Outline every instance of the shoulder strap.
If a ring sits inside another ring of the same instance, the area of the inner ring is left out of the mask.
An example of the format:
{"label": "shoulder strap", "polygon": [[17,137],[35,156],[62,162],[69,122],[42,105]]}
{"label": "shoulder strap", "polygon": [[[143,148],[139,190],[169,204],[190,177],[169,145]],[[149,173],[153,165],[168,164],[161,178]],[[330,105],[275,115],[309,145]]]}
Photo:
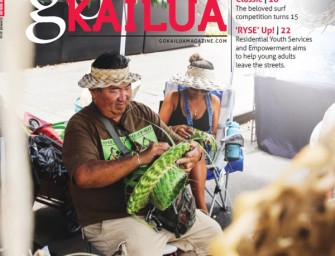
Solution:
{"label": "shoulder strap", "polygon": [[130,153],[130,149],[129,151],[122,142],[120,138],[115,130],[115,129],[108,119],[105,117],[98,111],[98,115],[100,119],[105,126],[108,131],[121,151],[124,156],[128,155]]}
{"label": "shoulder strap", "polygon": [[212,134],[212,107],[211,102],[210,93],[206,93],[205,97],[206,101],[206,105],[208,113],[209,125],[210,129],[209,129],[208,133]]}
{"label": "shoulder strap", "polygon": [[183,96],[184,104],[184,108],[186,116],[187,121],[187,125],[193,127],[193,122],[189,107],[188,100],[187,90],[183,90]]}

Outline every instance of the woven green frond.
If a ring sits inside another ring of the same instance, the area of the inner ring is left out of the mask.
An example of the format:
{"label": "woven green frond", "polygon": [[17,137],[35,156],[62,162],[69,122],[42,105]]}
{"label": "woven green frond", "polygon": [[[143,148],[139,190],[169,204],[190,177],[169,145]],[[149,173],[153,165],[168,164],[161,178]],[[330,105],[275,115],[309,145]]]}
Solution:
{"label": "woven green frond", "polygon": [[128,191],[132,191],[135,186],[136,186],[140,179],[146,171],[148,168],[148,166],[140,166],[140,167],[125,178],[124,177],[125,188],[126,194],[127,192]]}
{"label": "woven green frond", "polygon": [[172,166],[164,175],[156,185],[150,195],[149,201],[159,210],[164,210],[172,204],[176,197],[185,186],[186,182],[186,176],[184,171],[180,168],[176,166]]}
{"label": "woven green frond", "polygon": [[[179,193],[175,192],[185,185],[186,177],[186,173],[175,165],[175,161],[183,156],[190,148],[189,143],[181,143],[172,147],[158,158],[147,170],[136,185],[128,201],[127,213],[132,214],[137,212],[149,202],[149,195],[150,197],[150,202],[156,207],[160,209],[168,206],[165,205],[170,205]],[[164,196],[170,200],[161,201],[162,195],[166,195]],[[171,202],[166,202],[171,200]],[[153,191],[153,195],[151,195]]]}
{"label": "woven green frond", "polygon": [[214,153],[215,156],[217,150],[217,146],[216,141],[214,137],[214,136],[206,132],[194,128],[193,127],[194,133],[191,137],[191,139],[197,142],[205,149],[205,146],[208,142],[210,146]]}

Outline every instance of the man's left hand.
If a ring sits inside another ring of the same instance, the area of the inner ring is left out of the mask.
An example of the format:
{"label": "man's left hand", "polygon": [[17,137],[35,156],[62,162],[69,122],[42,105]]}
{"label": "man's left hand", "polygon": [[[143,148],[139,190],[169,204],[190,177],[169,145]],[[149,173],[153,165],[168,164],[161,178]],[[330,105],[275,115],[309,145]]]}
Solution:
{"label": "man's left hand", "polygon": [[177,160],[176,163],[176,164],[181,165],[184,170],[187,174],[189,174],[194,166],[198,163],[201,158],[202,150],[201,148],[196,142],[192,141],[188,143],[190,143],[190,151],[187,152],[184,157]]}

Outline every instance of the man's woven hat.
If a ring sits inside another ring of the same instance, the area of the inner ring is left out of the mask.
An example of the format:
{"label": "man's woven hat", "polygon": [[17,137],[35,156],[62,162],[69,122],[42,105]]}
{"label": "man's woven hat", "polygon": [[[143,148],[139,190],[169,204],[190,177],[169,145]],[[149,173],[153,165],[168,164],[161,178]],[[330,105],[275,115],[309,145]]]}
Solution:
{"label": "man's woven hat", "polygon": [[83,88],[93,89],[98,88],[104,88],[108,87],[112,85],[115,86],[119,86],[124,83],[130,84],[135,82],[141,79],[141,76],[138,74],[129,72],[129,67],[121,69],[102,69],[91,67],[91,71],[89,74],[85,74],[82,78],[78,83],[79,86]]}
{"label": "man's woven hat", "polygon": [[223,88],[222,83],[216,80],[214,72],[214,68],[212,63],[208,61],[203,59],[200,55],[196,53],[191,56],[189,60],[190,63],[185,74],[177,74],[172,76],[170,80],[173,83],[187,87],[202,90],[208,90],[206,91],[215,90],[222,90]]}

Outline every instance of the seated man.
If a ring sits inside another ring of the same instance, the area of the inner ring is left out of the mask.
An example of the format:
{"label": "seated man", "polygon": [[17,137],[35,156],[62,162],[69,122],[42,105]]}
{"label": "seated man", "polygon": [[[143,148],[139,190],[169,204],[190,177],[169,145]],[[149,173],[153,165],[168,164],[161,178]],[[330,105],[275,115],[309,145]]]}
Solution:
{"label": "seated man", "polygon": [[[84,76],[79,82],[79,86],[89,89],[92,95],[92,103],[74,115],[69,121],[66,128],[63,149],[63,160],[71,178],[71,192],[77,213],[79,223],[86,238],[104,255],[138,255],[155,256],[162,255],[163,249],[167,243],[171,243],[178,247],[182,252],[192,252],[196,255],[208,255],[208,245],[211,238],[222,231],[218,223],[200,210],[196,210],[196,221],[190,230],[179,238],[172,233],[164,229],[158,232],[153,229],[144,221],[145,209],[135,218],[127,214],[127,206],[124,179],[142,165],[149,165],[159,156],[169,149],[169,140],[167,134],[177,143],[184,141],[169,129],[150,108],[138,102],[130,101],[131,93],[131,84],[140,79],[139,75],[129,72],[128,59],[116,52],[102,54],[94,61],[91,67],[91,73]],[[176,164],[183,166],[190,179],[205,180],[206,171],[205,164],[201,149],[194,142],[190,142],[191,150],[182,158],[177,160]],[[109,120],[124,143],[133,150],[134,154],[124,156],[118,148],[98,115],[103,116]],[[204,203],[204,188],[201,181],[196,189],[195,198],[198,206]]]}

